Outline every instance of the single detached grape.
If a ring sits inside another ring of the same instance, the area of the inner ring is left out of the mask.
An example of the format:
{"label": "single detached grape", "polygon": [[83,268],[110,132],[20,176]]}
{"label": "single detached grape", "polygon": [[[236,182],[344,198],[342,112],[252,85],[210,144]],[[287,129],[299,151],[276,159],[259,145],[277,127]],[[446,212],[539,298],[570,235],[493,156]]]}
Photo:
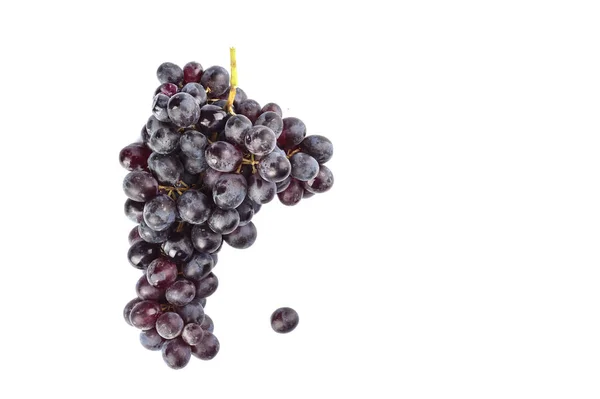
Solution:
{"label": "single detached grape", "polygon": [[326,163],[332,158],[333,154],[333,146],[331,141],[324,136],[316,135],[312,135],[304,138],[300,145],[301,151],[313,157],[320,164]]}
{"label": "single detached grape", "polygon": [[143,214],[145,223],[152,229],[156,231],[162,231],[170,227],[175,222],[177,215],[177,205],[171,198],[166,195],[159,195],[154,198],[145,204]]}
{"label": "single detached grape", "polygon": [[184,367],[188,364],[191,357],[191,347],[187,344],[179,337],[171,340],[167,340],[162,347],[162,355],[163,359],[168,366],[173,369],[180,369]]}
{"label": "single detached grape", "polygon": [[257,237],[257,231],[255,225],[251,222],[243,226],[240,226],[230,234],[223,236],[224,241],[232,247],[239,249],[244,249],[250,247],[255,241]]}
{"label": "single detached grape", "polygon": [[319,164],[314,158],[307,154],[299,152],[291,156],[290,161],[292,167],[291,172],[291,176],[296,179],[302,181],[307,181],[312,179],[316,177],[318,173],[319,169]]}
{"label": "single detached grape", "polygon": [[254,126],[249,129],[244,139],[246,149],[251,153],[260,156],[266,155],[272,152],[276,145],[276,135],[269,127],[263,126]]}
{"label": "single detached grape", "polygon": [[215,183],[212,190],[214,203],[221,209],[233,209],[238,207],[243,201],[247,193],[247,182],[244,177],[236,174],[222,174]]}
{"label": "single detached grape", "polygon": [[216,276],[212,272],[203,279],[196,283],[196,292],[195,294],[196,298],[205,298],[213,294],[217,290],[218,286],[218,280]]}
{"label": "single detached grape", "polygon": [[146,271],[147,281],[153,286],[160,289],[166,288],[174,282],[177,278],[177,266],[175,262],[165,257],[160,257],[151,262]]}
{"label": "single detached grape", "polygon": [[194,346],[198,344],[201,340],[203,338],[204,332],[200,324],[194,323],[190,323],[184,326],[182,333],[182,339],[189,345]]}
{"label": "single detached grape", "polygon": [[233,116],[228,119],[226,123],[224,132],[226,140],[232,144],[236,145],[241,147],[245,145],[245,136],[250,128],[252,127],[252,123],[246,116],[237,114]]}
{"label": "single detached grape", "polygon": [[248,190],[247,194],[250,199],[254,202],[258,204],[265,204],[269,202],[274,198],[277,191],[276,183],[270,182],[265,180],[257,174],[255,174],[250,176],[248,180]]}
{"label": "single detached grape", "polygon": [[291,164],[286,156],[278,152],[272,152],[260,160],[257,167],[258,173],[264,180],[276,183],[284,180],[291,174]]}
{"label": "single detached grape", "polygon": [[170,303],[176,306],[184,306],[193,300],[196,295],[196,286],[192,282],[188,280],[183,279],[176,281],[167,288],[166,293],[166,300]]}
{"label": "single detached grape", "polygon": [[179,215],[181,219],[191,224],[201,224],[207,221],[211,213],[212,205],[209,198],[201,192],[197,190],[186,190],[177,200],[177,207]]}
{"label": "single detached grape", "polygon": [[143,143],[134,143],[125,147],[120,151],[119,158],[120,164],[126,169],[130,171],[139,171],[146,170],[148,165],[147,164],[148,158],[152,151]]}
{"label": "single detached grape", "polygon": [[278,139],[278,143],[282,148],[286,149],[290,149],[296,146],[301,143],[306,135],[306,127],[304,123],[299,119],[294,117],[283,118],[283,130],[281,134]]}
{"label": "single detached grape", "polygon": [[217,338],[211,332],[205,331],[201,340],[196,345],[191,347],[192,354],[198,358],[204,360],[210,360],[214,358],[218,353],[220,348],[220,344]]}
{"label": "single detached grape", "polygon": [[308,191],[316,194],[323,193],[327,191],[332,187],[334,182],[334,178],[332,173],[328,167],[324,165],[320,165],[319,171],[316,177],[310,180],[303,183],[303,187]]}
{"label": "single detached grape", "polygon": [[158,193],[158,184],[155,178],[149,172],[133,171],[126,175],[123,182],[123,189],[127,197],[134,201],[143,202],[147,201],[155,197]]}
{"label": "single detached grape", "polygon": [[181,92],[170,97],[168,104],[168,115],[171,121],[176,125],[180,127],[187,127],[195,124],[200,119],[200,108],[193,96],[187,93]]}
{"label": "single detached grape", "polygon": [[159,303],[149,300],[145,300],[138,303],[132,308],[130,316],[130,321],[133,326],[140,329],[145,330],[149,329],[154,328],[156,321],[162,313]]}
{"label": "single detached grape", "polygon": [[229,79],[230,81],[229,73],[226,69],[220,66],[211,66],[204,71],[201,78],[200,82],[203,87],[209,91],[209,95],[213,98],[216,98],[226,92],[229,87]]}
{"label": "single detached grape", "polygon": [[142,301],[141,299],[137,298],[135,298],[128,302],[125,306],[123,312],[123,316],[127,324],[131,325],[132,326],[130,319],[131,312],[134,306]]}
{"label": "single detached grape", "polygon": [[180,135],[172,126],[167,128],[160,128],[151,134],[148,142],[148,146],[155,152],[161,154],[168,154],[173,152],[179,148],[180,139]]}
{"label": "single detached grape", "polygon": [[283,307],[274,311],[271,317],[271,325],[274,331],[280,333],[288,333],[294,330],[297,326],[299,322],[299,318],[298,314],[294,309],[287,307]]}
{"label": "single detached grape", "polygon": [[138,296],[142,300],[152,300],[157,302],[161,302],[165,300],[165,290],[157,288],[149,284],[149,283],[145,274],[141,276],[136,284],[136,292]]}
{"label": "single detached grape", "polygon": [[149,243],[144,241],[140,241],[133,244],[130,248],[127,255],[129,261],[132,266],[138,269],[143,270],[147,268],[149,264],[160,256],[160,248],[158,245]]}
{"label": "single detached grape", "polygon": [[186,93],[190,95],[194,98],[196,102],[199,107],[203,107],[207,102],[207,97],[205,89],[198,83],[188,83],[182,88],[181,92]]}
{"label": "single detached grape", "polygon": [[182,69],[178,65],[169,62],[165,62],[158,67],[157,72],[157,76],[158,80],[162,83],[172,83],[178,85],[183,82],[184,74]]}
{"label": "single detached grape", "polygon": [[217,207],[213,210],[207,222],[211,230],[217,233],[222,234],[229,234],[238,227],[240,221],[240,217],[238,213],[235,209],[221,209]]}
{"label": "single detached grape", "polygon": [[200,82],[201,77],[203,72],[203,68],[201,64],[193,61],[186,64],[183,69],[184,79],[184,83],[196,82]]}
{"label": "single detached grape", "polygon": [[201,252],[206,252],[211,253],[216,251],[220,247],[222,240],[222,236],[219,234],[212,231],[211,229],[204,225],[196,225],[192,228],[191,237],[192,243],[196,249]]}
{"label": "single detached grape", "polygon": [[231,172],[235,171],[242,161],[243,156],[242,152],[230,143],[222,141],[217,141],[208,146],[205,152],[206,161],[211,168],[221,172]]}
{"label": "single detached grape", "polygon": [[213,268],[215,264],[214,259],[212,255],[204,252],[196,252],[191,259],[182,266],[182,273],[185,278],[195,281],[199,281],[206,277],[210,273]]}
{"label": "single detached grape", "polygon": [[162,346],[166,340],[160,336],[156,330],[157,329],[151,328],[153,329],[145,330],[140,332],[140,342],[144,348],[149,350],[156,351],[161,350]]}
{"label": "single detached grape", "polygon": [[283,121],[280,115],[272,111],[268,111],[261,114],[257,119],[255,123],[256,126],[260,125],[268,127],[275,133],[276,139],[280,136],[283,130]]}
{"label": "single detached grape", "polygon": [[180,335],[183,329],[184,325],[183,320],[180,315],[174,312],[166,312],[159,316],[156,322],[156,330],[160,336],[166,339],[172,339]]}

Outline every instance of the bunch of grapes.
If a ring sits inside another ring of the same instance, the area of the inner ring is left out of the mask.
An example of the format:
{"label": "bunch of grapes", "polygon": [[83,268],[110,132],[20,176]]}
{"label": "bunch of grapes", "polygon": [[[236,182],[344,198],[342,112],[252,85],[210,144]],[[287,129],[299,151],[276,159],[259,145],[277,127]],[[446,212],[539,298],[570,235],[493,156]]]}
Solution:
{"label": "bunch of grapes", "polygon": [[156,70],[160,86],[155,90],[151,115],[141,133],[141,140],[123,148],[120,153],[120,164],[130,172],[124,178],[123,189],[127,197],[124,208],[126,216],[137,224],[130,232],[128,258],[131,265],[143,272],[136,285],[137,297],[125,305],[124,316],[127,323],[141,330],[140,341],[146,349],[162,351],[163,359],[169,367],[176,369],[186,367],[192,355],[204,360],[210,360],[219,352],[220,343],[213,333],[214,326],[211,319],[204,311],[207,299],[218,288],[218,280],[213,270],[218,261],[218,254],[224,242],[233,248],[242,249],[250,247],[257,239],[257,229],[252,221],[263,205],[277,197],[284,205],[296,205],[304,198],[328,191],[333,185],[333,174],[324,164],[331,159],[333,152],[332,142],[320,135],[306,136],[306,126],[299,118],[291,117],[283,118],[281,109],[275,102],[261,106],[237,87],[234,58],[232,53],[232,80],[226,68],[213,66],[205,70],[198,62],[190,62],[182,69],[173,63],[164,63]]}

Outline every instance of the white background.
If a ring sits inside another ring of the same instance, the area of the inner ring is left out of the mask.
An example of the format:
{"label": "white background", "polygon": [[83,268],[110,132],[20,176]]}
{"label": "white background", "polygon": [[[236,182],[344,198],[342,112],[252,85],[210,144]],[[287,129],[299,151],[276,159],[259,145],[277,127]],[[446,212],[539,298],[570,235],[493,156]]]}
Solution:
{"label": "white background", "polygon": [[[55,1],[3,2],[0,6],[0,91],[3,248],[0,277],[3,312],[0,318],[1,398],[174,398],[192,396],[211,398],[600,398],[600,174],[600,11],[597,1],[464,1],[364,2],[212,1]],[[254,218],[260,234],[254,247],[243,252],[224,247],[216,270],[221,286],[206,308],[214,320],[222,351],[211,363],[194,360],[182,371],[168,370],[160,356],[139,346],[137,332],[122,321],[122,307],[133,295],[138,273],[126,261],[128,223],[123,214],[122,171],[117,160],[119,149],[136,139],[149,114],[157,66],[164,61],[228,65],[228,46],[237,46],[240,87],[261,103],[276,101],[287,115],[303,118],[311,134],[324,134],[334,141],[334,190],[290,208],[270,203]],[[269,316],[279,306],[293,306],[302,317],[297,331],[279,336],[270,329]]]}

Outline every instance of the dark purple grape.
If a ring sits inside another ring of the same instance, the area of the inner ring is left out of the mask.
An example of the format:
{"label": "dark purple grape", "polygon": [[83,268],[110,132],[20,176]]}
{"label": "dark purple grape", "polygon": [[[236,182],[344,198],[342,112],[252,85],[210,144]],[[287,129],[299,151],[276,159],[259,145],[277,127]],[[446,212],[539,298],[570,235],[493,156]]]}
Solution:
{"label": "dark purple grape", "polygon": [[263,106],[261,110],[261,114],[263,114],[267,112],[273,112],[277,114],[278,116],[282,117],[282,110],[280,106],[275,103],[267,103],[267,104]]}
{"label": "dark purple grape", "polygon": [[269,128],[265,126],[254,126],[247,131],[244,139],[246,149],[251,153],[260,156],[266,155],[272,152],[276,145],[276,137],[274,132]]}
{"label": "dark purple grape", "polygon": [[157,302],[161,302],[165,300],[165,289],[160,289],[150,285],[145,274],[139,278],[136,284],[136,292],[138,296],[141,300],[152,300]]}
{"label": "dark purple grape", "polygon": [[138,226],[134,226],[130,232],[128,236],[128,242],[130,246],[138,242],[142,241],[142,239],[139,234],[138,230]]}
{"label": "dark purple grape", "polygon": [[180,135],[174,128],[170,127],[168,128],[161,128],[157,130],[151,135],[147,145],[156,153],[163,154],[168,154],[173,152],[179,148]]}
{"label": "dark purple grape", "polygon": [[206,298],[213,294],[217,290],[218,286],[218,280],[216,276],[212,272],[203,279],[196,283],[196,298]]}
{"label": "dark purple grape", "polygon": [[209,167],[204,158],[197,159],[191,158],[182,153],[179,158],[184,166],[184,172],[186,172],[194,174],[198,174],[210,168]]}
{"label": "dark purple grape", "polygon": [[257,235],[257,231],[255,225],[251,222],[244,226],[240,226],[230,234],[223,236],[224,241],[232,247],[238,249],[244,249],[249,247],[256,241]]}
{"label": "dark purple grape", "polygon": [[205,314],[203,322],[200,325],[203,330],[212,333],[214,330],[214,325],[213,321],[209,316]]}
{"label": "dark purple grape", "polygon": [[182,273],[185,278],[196,281],[199,281],[206,277],[211,271],[215,264],[214,259],[212,255],[204,252],[196,252],[190,260],[182,266]]}
{"label": "dark purple grape", "polygon": [[257,167],[258,173],[264,180],[277,183],[284,180],[291,174],[291,164],[286,156],[278,152],[272,152],[260,160]]}
{"label": "dark purple grape", "polygon": [[191,95],[195,99],[198,106],[203,107],[207,102],[207,97],[205,89],[198,83],[188,83],[182,88],[181,92],[187,93]]}
{"label": "dark purple grape", "polygon": [[192,354],[198,358],[204,360],[210,360],[214,358],[218,353],[220,348],[220,344],[217,338],[211,332],[205,331],[203,336],[200,342],[196,345],[191,347]]}
{"label": "dark purple grape", "polygon": [[332,158],[333,152],[333,146],[331,141],[324,136],[316,135],[312,135],[304,138],[304,140],[300,144],[300,148],[302,152],[307,154],[311,156],[320,164],[326,163]]}
{"label": "dark purple grape", "polygon": [[166,241],[169,237],[171,233],[170,229],[166,229],[161,231],[157,231],[152,229],[146,224],[143,219],[138,226],[138,232],[140,237],[145,241],[149,243],[156,244],[162,243]]}
{"label": "dark purple grape", "polygon": [[315,194],[305,189],[304,188],[303,197],[301,198],[305,199],[313,197]]}
{"label": "dark purple grape", "polygon": [[211,104],[202,106],[200,110],[200,116],[198,121],[199,129],[202,133],[209,135],[215,132],[218,132],[222,130],[226,124],[227,120],[227,112],[221,107]]}
{"label": "dark purple grape", "polygon": [[184,323],[180,315],[174,312],[166,312],[159,316],[156,322],[156,330],[160,336],[166,339],[172,339],[180,335],[184,327]]}
{"label": "dark purple grape", "polygon": [[216,182],[223,174],[223,173],[215,170],[211,168],[208,168],[203,174],[201,178],[201,181],[204,187],[212,191],[213,188]]}
{"label": "dark purple grape", "polygon": [[160,257],[151,262],[146,271],[146,275],[149,283],[153,286],[160,289],[165,289],[177,279],[177,274],[178,272],[176,263],[168,258]]}
{"label": "dark purple grape", "polygon": [[167,123],[159,121],[153,114],[152,116],[150,116],[146,124],[146,130],[148,135],[150,135],[160,128],[168,128],[174,126],[170,123]]}
{"label": "dark purple grape", "polygon": [[149,168],[157,178],[160,183],[162,184],[174,186],[180,181],[184,171],[184,167],[178,156],[174,154],[165,155],[161,154],[153,153],[149,158],[148,162]]}
{"label": "dark purple grape", "polygon": [[157,88],[155,92],[155,96],[160,93],[164,94],[168,97],[170,97],[177,93],[179,90],[178,86],[172,83],[163,83]]}
{"label": "dark purple grape", "polygon": [[306,127],[304,123],[299,119],[294,117],[283,118],[283,130],[281,135],[279,136],[278,141],[279,146],[285,149],[290,149],[296,146],[302,142],[306,135]]}
{"label": "dark purple grape", "polygon": [[292,177],[291,176],[287,176],[289,177],[280,182],[276,183],[277,191],[277,193],[283,192],[284,190],[288,188],[292,179]]}
{"label": "dark purple grape", "polygon": [[261,114],[257,119],[255,123],[256,126],[262,125],[267,127],[271,129],[275,134],[277,139],[281,134],[283,129],[283,121],[280,115],[274,112],[269,111]]}
{"label": "dark purple grape", "polygon": [[126,169],[130,171],[139,171],[146,170],[148,166],[147,162],[150,155],[152,151],[143,143],[134,143],[125,147],[120,151],[119,158],[120,164]]}
{"label": "dark purple grape", "polygon": [[191,347],[187,344],[179,337],[171,340],[168,340],[163,344],[162,349],[162,355],[163,359],[168,366],[173,369],[180,369],[184,367],[188,364],[191,357]]}
{"label": "dark purple grape", "polygon": [[143,210],[145,203],[141,202],[137,202],[130,199],[127,199],[124,205],[124,212],[127,217],[132,221],[136,223],[140,223],[143,219]]}
{"label": "dark purple grape", "polygon": [[312,179],[316,177],[319,171],[319,164],[314,158],[307,154],[299,152],[291,156],[289,160],[292,167],[291,172],[291,176],[296,179],[302,181],[307,181]]}
{"label": "dark purple grape", "polygon": [[254,209],[254,213],[255,215],[259,212],[262,207],[262,204],[257,203],[253,201],[252,200],[252,204]]}
{"label": "dark purple grape", "polygon": [[162,313],[161,308],[158,302],[148,300],[144,300],[134,305],[131,311],[130,318],[131,324],[135,327],[144,330],[148,330],[154,328],[156,321]]}
{"label": "dark purple grape", "polygon": [[280,333],[288,333],[294,330],[297,326],[299,322],[299,318],[298,314],[294,309],[287,307],[283,307],[274,311],[271,317],[271,325],[274,331]]}
{"label": "dark purple grape", "polygon": [[214,203],[221,209],[233,209],[238,207],[243,201],[247,193],[247,182],[244,177],[236,174],[223,174],[215,183],[212,190]]}
{"label": "dark purple grape", "polygon": [[246,116],[242,115],[234,115],[228,119],[225,128],[224,132],[226,140],[234,145],[243,146],[245,145],[245,136],[250,128],[252,127],[252,123]]}
{"label": "dark purple grape", "polygon": [[155,197],[158,193],[158,184],[155,178],[149,172],[133,171],[126,175],[123,182],[123,189],[126,196],[134,201],[141,202],[145,202]]}
{"label": "dark purple grape", "polygon": [[190,189],[183,193],[177,200],[177,208],[181,219],[192,224],[201,224],[207,221],[211,213],[212,205],[210,199],[198,190]]}
{"label": "dark purple grape", "polygon": [[184,306],[193,300],[196,294],[196,289],[195,284],[188,280],[183,279],[176,281],[167,288],[166,293],[166,300],[170,303],[176,306]]}
{"label": "dark purple grape", "polygon": [[238,225],[243,226],[249,223],[252,219],[254,215],[254,208],[251,199],[245,198],[243,202],[235,209],[239,215],[240,220]]}
{"label": "dark purple grape", "polygon": [[253,174],[248,180],[248,196],[254,203],[261,204],[265,204],[271,201],[275,197],[277,190],[276,183],[266,181],[257,174]]}
{"label": "dark purple grape", "polygon": [[173,233],[162,245],[163,252],[172,259],[177,262],[184,262],[188,260],[192,257],[194,252],[194,248],[190,239],[189,234],[177,233]]}
{"label": "dark purple grape", "polygon": [[152,329],[146,330],[140,332],[140,342],[143,347],[149,350],[156,351],[161,350],[162,347],[165,341],[158,333],[153,327]]}
{"label": "dark purple grape", "polygon": [[201,64],[193,61],[188,63],[183,67],[184,81],[185,84],[193,82],[200,82],[203,72],[203,68]]}
{"label": "dark purple grape", "polygon": [[144,220],[148,227],[156,231],[162,231],[168,229],[175,221],[177,217],[177,206],[174,200],[166,195],[162,194],[145,203],[143,212]]}
{"label": "dark purple grape", "polygon": [[140,135],[140,139],[143,144],[145,144],[147,143],[149,139],[149,135],[145,125],[144,125],[141,130]]}
{"label": "dark purple grape", "polygon": [[160,121],[164,122],[168,122],[170,121],[167,109],[167,105],[169,101],[169,96],[162,93],[158,93],[153,99],[152,108],[152,112],[155,117]]}
{"label": "dark purple grape", "polygon": [[195,323],[202,324],[204,317],[204,310],[202,304],[201,298],[196,298],[186,305],[182,307],[176,307],[176,311],[182,318],[185,323]]}
{"label": "dark purple grape", "polygon": [[186,127],[191,126],[197,123],[200,117],[200,108],[193,96],[187,93],[180,92],[171,97],[168,102],[168,115],[171,121],[176,125],[180,127]]}
{"label": "dark purple grape", "polygon": [[182,83],[184,78],[184,74],[182,69],[178,65],[169,62],[165,62],[158,67],[157,72],[157,77],[160,83],[172,83],[178,85]]}
{"label": "dark purple grape", "polygon": [[238,213],[235,209],[228,209],[226,210],[216,207],[213,211],[210,217],[207,222],[211,230],[219,234],[229,234],[238,227],[240,221],[240,217]]}
{"label": "dark purple grape", "polygon": [[125,305],[123,312],[123,316],[127,324],[131,326],[133,326],[133,325],[130,320],[131,310],[132,312],[133,307],[142,301],[142,300],[138,298],[134,298]]}
{"label": "dark purple grape", "polygon": [[245,116],[253,123],[256,121],[261,112],[261,108],[260,104],[256,101],[252,99],[248,99],[241,102],[236,108],[236,112]]}
{"label": "dark purple grape", "polygon": [[220,66],[211,66],[204,71],[202,76],[200,82],[204,88],[208,90],[208,93],[211,98],[217,98],[221,95],[226,92],[229,87],[229,81],[230,79],[228,71],[224,68]]}
{"label": "dark purple grape", "polygon": [[151,263],[153,261],[159,257],[161,253],[159,246],[155,244],[151,244],[144,241],[140,241],[133,244],[128,251],[127,257],[131,265],[136,268],[142,270],[146,269]]}
{"label": "dark purple grape", "polygon": [[303,195],[304,189],[302,183],[296,179],[292,179],[289,185],[285,190],[280,193],[278,193],[278,197],[281,203],[288,206],[292,206],[298,204],[301,200]]}
{"label": "dark purple grape", "polygon": [[[236,92],[233,104],[236,108],[239,104],[247,99],[247,95],[246,94],[241,88],[237,87],[236,88]],[[227,102],[228,98],[229,98],[230,88],[229,88],[221,95],[217,97],[223,101]]]}
{"label": "dark purple grape", "polygon": [[323,193],[327,191],[332,187],[334,182],[334,178],[332,173],[328,167],[324,165],[320,165],[319,172],[315,178],[305,182],[303,184],[304,189],[312,193],[318,194]]}
{"label": "dark purple grape", "polygon": [[193,130],[189,130],[181,135],[180,144],[181,149],[182,153],[191,158],[198,159],[203,159],[206,148],[209,145],[208,140],[205,135],[197,131]]}
{"label": "dark purple grape", "polygon": [[204,225],[195,225],[192,229],[191,235],[191,239],[194,246],[198,251],[211,253],[217,250],[221,244],[222,240],[222,236],[219,234],[212,231],[211,229]]}
{"label": "dark purple grape", "polygon": [[188,345],[193,346],[199,343],[204,335],[204,331],[200,324],[194,323],[188,323],[184,328],[182,332],[182,338]]}

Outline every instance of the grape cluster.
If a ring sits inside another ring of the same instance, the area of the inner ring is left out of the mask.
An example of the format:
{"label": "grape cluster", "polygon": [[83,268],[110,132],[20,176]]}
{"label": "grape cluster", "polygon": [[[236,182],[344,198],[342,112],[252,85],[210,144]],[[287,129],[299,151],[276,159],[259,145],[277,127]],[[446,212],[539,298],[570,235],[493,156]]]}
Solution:
{"label": "grape cluster", "polygon": [[320,135],[306,136],[306,126],[299,118],[291,117],[283,118],[281,109],[275,102],[261,106],[256,100],[248,99],[244,91],[230,84],[229,72],[223,67],[213,66],[205,70],[198,62],[190,62],[182,68],[172,63],[162,63],[156,71],[160,85],[153,94],[152,113],[141,132],[141,140],[124,147],[120,153],[120,164],[130,172],[124,178],[123,189],[127,197],[124,208],[126,216],[138,225],[130,231],[128,258],[131,265],[144,272],[135,285],[137,296],[124,307],[124,318],[127,323],[140,329],[140,342],[146,349],[162,351],[163,359],[169,367],[176,369],[186,367],[192,355],[204,360],[210,360],[219,352],[220,343],[213,333],[214,326],[211,319],[204,311],[207,299],[218,288],[218,279],[213,272],[223,242],[234,248],[242,249],[250,247],[257,239],[257,230],[252,220],[262,206],[277,197],[284,205],[295,205],[305,198],[328,191],[333,185],[333,175],[325,163],[331,159],[333,152],[332,142]]}

